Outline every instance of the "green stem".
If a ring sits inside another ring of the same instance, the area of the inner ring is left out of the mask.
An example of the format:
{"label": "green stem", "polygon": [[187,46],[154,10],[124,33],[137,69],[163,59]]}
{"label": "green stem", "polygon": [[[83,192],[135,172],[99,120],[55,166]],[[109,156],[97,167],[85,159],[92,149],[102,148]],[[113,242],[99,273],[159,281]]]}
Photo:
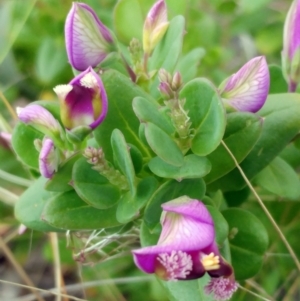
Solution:
{"label": "green stem", "polygon": [[0,178],[9,182],[19,185],[27,187],[31,186],[34,183],[31,180],[25,179],[11,174],[7,172],[0,169]]}
{"label": "green stem", "polygon": [[253,187],[246,175],[243,171],[232,152],[230,150],[227,146],[223,140],[222,139],[221,143],[224,147],[233,160],[236,166],[240,172],[246,183],[256,198],[261,207],[272,224],[282,241],[285,245],[288,251],[293,259],[298,270],[299,272],[300,270],[300,263],[295,253],[286,238],[274,219]]}
{"label": "green stem", "polygon": [[1,197],[0,199],[6,204],[10,206],[14,206],[17,201],[20,198],[17,195],[7,190],[2,187],[0,187],[0,193]]}

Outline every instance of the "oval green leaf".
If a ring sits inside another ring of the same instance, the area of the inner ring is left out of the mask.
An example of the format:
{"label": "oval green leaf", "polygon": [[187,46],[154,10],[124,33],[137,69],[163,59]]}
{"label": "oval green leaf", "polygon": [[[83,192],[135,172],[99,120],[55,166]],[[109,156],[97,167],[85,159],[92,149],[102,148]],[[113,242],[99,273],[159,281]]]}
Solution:
{"label": "oval green leaf", "polygon": [[180,98],[186,99],[184,107],[188,114],[192,123],[191,129],[192,127],[195,131],[195,135],[192,141],[191,149],[196,155],[203,156],[207,155],[216,149],[220,143],[224,133],[226,124],[226,117],[224,107],[218,94],[214,87],[207,80],[198,78],[193,80],[184,86],[180,93]]}
{"label": "oval green leaf", "polygon": [[211,169],[211,165],[209,161],[206,157],[200,157],[193,154],[184,157],[184,161],[183,165],[179,167],[166,163],[165,161],[158,157],[153,158],[149,163],[149,167],[152,172],[156,175],[160,177],[167,178],[171,178],[179,180],[190,178],[200,178],[206,175]]}
{"label": "oval green leaf", "polygon": [[255,183],[259,186],[281,197],[287,198],[293,200],[299,200],[300,196],[300,183],[298,175],[294,170],[289,164],[279,157],[277,157],[254,178]]}
{"label": "oval green leaf", "polygon": [[[246,157],[254,146],[260,136],[263,124],[263,120],[259,116],[249,113],[236,112],[234,113],[228,114],[227,121],[227,125],[223,141],[233,154],[239,163]],[[221,144],[207,157],[210,161],[212,165],[212,170],[205,178],[206,184],[210,183],[226,174],[235,168],[235,163],[222,144]]]}
{"label": "oval green leaf", "polygon": [[116,206],[101,210],[93,207],[82,201],[75,191],[70,191],[57,195],[48,201],[43,211],[43,219],[52,226],[67,230],[91,230],[110,227],[114,227],[120,224],[116,219]]}
{"label": "oval green leaf", "polygon": [[96,208],[103,209],[113,206],[120,198],[120,192],[118,188],[109,183],[107,179],[98,172],[92,168],[92,165],[87,162],[85,158],[82,158],[75,163],[73,169],[72,175],[74,188],[80,197],[88,204]]}
{"label": "oval green leaf", "polygon": [[148,143],[153,151],[164,161],[172,165],[176,166],[180,166],[184,163],[184,159],[183,155],[181,151],[177,145],[168,134],[152,123],[147,123],[145,126],[145,135]]}
{"label": "oval green leaf", "polygon": [[249,278],[255,275],[261,267],[263,260],[263,256],[268,246],[268,234],[265,228],[258,218],[248,211],[236,208],[232,208],[224,211],[222,213],[229,225],[229,239],[232,261],[236,279],[240,280]]}

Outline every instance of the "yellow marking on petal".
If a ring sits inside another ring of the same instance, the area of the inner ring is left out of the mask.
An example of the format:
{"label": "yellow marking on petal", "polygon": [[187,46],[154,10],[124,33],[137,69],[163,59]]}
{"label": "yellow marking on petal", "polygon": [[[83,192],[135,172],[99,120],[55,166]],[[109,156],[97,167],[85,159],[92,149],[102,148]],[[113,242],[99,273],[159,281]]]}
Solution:
{"label": "yellow marking on petal", "polygon": [[206,255],[202,256],[201,261],[201,262],[203,266],[206,271],[215,270],[216,270],[220,268],[220,264],[219,256],[215,256],[213,252],[208,255]]}

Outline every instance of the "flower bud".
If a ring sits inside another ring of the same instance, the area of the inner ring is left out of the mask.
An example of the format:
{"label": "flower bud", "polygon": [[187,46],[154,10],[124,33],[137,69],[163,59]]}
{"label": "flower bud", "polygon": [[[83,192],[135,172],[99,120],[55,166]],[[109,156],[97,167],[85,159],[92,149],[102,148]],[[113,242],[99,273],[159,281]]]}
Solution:
{"label": "flower bud", "polygon": [[69,84],[56,86],[54,90],[60,100],[61,110],[61,120],[65,127],[70,130],[75,130],[80,127],[86,132],[87,127],[90,131],[96,128],[104,119],[107,113],[108,107],[106,91],[100,78],[90,66],[88,69],[80,74],[72,80]]}
{"label": "flower bud", "polygon": [[35,104],[30,104],[25,107],[26,108],[17,107],[16,111],[19,118],[23,123],[28,124],[29,124],[45,134],[49,134],[50,131],[54,136],[58,136],[61,132],[61,127],[59,123],[49,111],[43,107],[39,105]]}
{"label": "flower bud", "polygon": [[221,84],[219,88],[220,93],[224,103],[232,109],[232,108],[239,111],[253,112],[257,112],[264,104],[268,95],[269,88],[270,82],[270,77],[266,59],[262,56],[251,59],[249,62],[248,62],[236,73],[232,75]]}
{"label": "flower bud", "polygon": [[143,33],[143,46],[144,52],[150,55],[154,48],[164,35],[169,25],[167,18],[167,9],[166,4],[164,0],[158,0],[152,7],[148,13],[144,24]]}
{"label": "flower bud", "polygon": [[67,17],[65,25],[65,36],[67,53],[70,64],[76,69],[80,71],[86,70],[90,66],[94,67],[104,60],[108,53],[110,52],[113,39],[108,29],[101,22],[91,7],[83,3],[73,2],[73,5]]}
{"label": "flower bud", "polygon": [[282,57],[283,73],[289,85],[289,91],[294,92],[300,80],[300,37],[299,33],[300,27],[300,0],[294,0],[290,8],[285,21],[284,27],[283,46]]}
{"label": "flower bud", "polygon": [[43,141],[43,144],[40,152],[39,159],[39,168],[41,175],[45,177],[46,178],[52,178],[53,175],[57,170],[59,162],[59,155],[58,151],[55,147],[52,140],[46,137],[45,137]]}

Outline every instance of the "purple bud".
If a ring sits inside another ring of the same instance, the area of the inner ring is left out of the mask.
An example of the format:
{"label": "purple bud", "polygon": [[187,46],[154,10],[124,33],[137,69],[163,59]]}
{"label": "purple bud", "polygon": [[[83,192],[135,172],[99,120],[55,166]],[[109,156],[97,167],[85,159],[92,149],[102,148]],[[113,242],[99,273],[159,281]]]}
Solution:
{"label": "purple bud", "polygon": [[39,159],[39,168],[41,175],[45,177],[46,178],[51,178],[56,171],[57,171],[59,160],[59,154],[57,150],[56,150],[52,140],[48,138],[44,138],[42,148],[40,152]]}
{"label": "purple bud", "polygon": [[299,32],[300,28],[300,0],[294,0],[290,8],[285,21],[284,27],[283,46],[282,57],[283,73],[285,77],[289,84],[289,91],[294,92],[300,80],[300,36]]}
{"label": "purple bud", "polygon": [[230,106],[239,111],[252,112],[257,112],[264,104],[267,98],[269,89],[270,81],[270,77],[268,68],[267,63],[265,57],[261,56],[252,59],[248,62],[236,73],[231,76],[223,82],[219,88],[222,97],[225,104]]}
{"label": "purple bud", "polygon": [[213,277],[233,277],[233,272],[232,268],[221,256],[215,242],[215,232],[213,219],[203,203],[197,200],[184,196],[168,202],[162,205],[163,211],[161,218],[162,231],[159,239],[156,245],[132,251],[136,265],[143,271],[147,273],[156,273],[157,276],[165,280],[185,280],[198,278],[203,276],[206,272]]}
{"label": "purple bud", "polygon": [[96,72],[90,67],[73,79],[69,84],[56,86],[54,89],[59,98],[61,106],[61,118],[64,125],[67,129],[73,129],[82,126],[87,126],[94,129],[102,122],[106,116],[108,108],[107,96],[102,81]]}
{"label": "purple bud", "polygon": [[65,25],[65,36],[67,53],[70,64],[76,69],[80,71],[86,70],[90,66],[94,67],[104,60],[107,55],[110,51],[110,46],[113,42],[113,39],[108,29],[101,22],[91,7],[86,4],[77,2],[73,2],[73,5],[67,17]]}
{"label": "purple bud", "polygon": [[144,24],[143,35],[143,47],[145,53],[150,54],[156,45],[161,39],[164,35],[169,25],[167,17],[167,8],[166,4],[164,0],[158,0],[152,7],[148,13]]}
{"label": "purple bud", "polygon": [[30,104],[24,108],[17,107],[17,113],[19,118],[23,123],[32,125],[42,132],[49,131],[53,133],[54,134],[60,133],[61,129],[61,127],[59,123],[48,110],[41,106],[36,104]]}

